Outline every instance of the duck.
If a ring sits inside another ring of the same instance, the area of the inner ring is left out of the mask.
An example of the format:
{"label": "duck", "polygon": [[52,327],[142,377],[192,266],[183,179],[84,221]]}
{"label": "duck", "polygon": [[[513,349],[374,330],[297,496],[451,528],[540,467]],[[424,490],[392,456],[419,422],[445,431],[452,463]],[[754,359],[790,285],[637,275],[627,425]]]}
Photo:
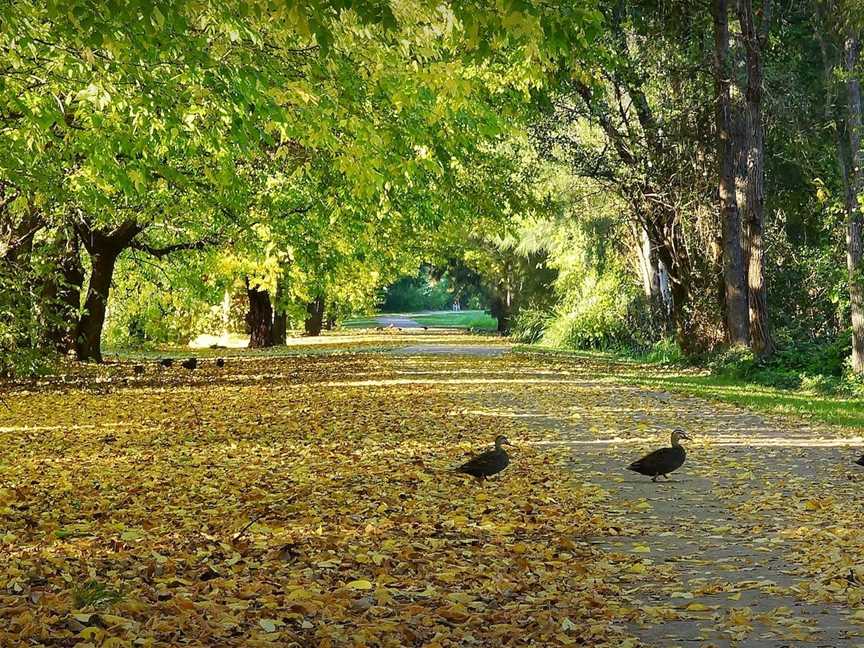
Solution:
{"label": "duck", "polygon": [[668,474],[676,470],[682,466],[686,458],[686,452],[679,442],[683,439],[693,440],[684,430],[676,429],[671,433],[671,447],[662,448],[654,451],[629,465],[627,469],[652,478],[655,483],[661,474],[668,480]]}
{"label": "duck", "polygon": [[162,358],[164,359],[160,359],[159,363],[162,367],[166,368],[170,368],[173,364],[173,359],[169,358]]}
{"label": "duck", "polygon": [[855,462],[857,465],[864,466],[864,455],[863,455]]}
{"label": "duck", "polygon": [[507,445],[513,447],[505,435],[498,435],[495,439],[495,449],[484,452],[472,458],[457,468],[456,471],[462,473],[470,475],[481,481],[504,470],[510,464],[509,456],[502,446]]}
{"label": "duck", "polygon": [[215,362],[216,366],[220,368],[224,368],[225,364],[225,359],[223,358],[217,358]]}
{"label": "duck", "polygon": [[186,369],[191,371],[197,368],[197,358],[192,357],[182,362],[181,361],[181,366]]}

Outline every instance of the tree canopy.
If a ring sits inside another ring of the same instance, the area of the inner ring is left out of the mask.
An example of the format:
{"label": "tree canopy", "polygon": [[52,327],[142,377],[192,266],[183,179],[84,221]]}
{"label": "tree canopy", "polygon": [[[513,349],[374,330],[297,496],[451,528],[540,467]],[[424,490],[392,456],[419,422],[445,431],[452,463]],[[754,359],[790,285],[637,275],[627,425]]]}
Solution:
{"label": "tree canopy", "polygon": [[7,371],[20,361],[31,367],[52,350],[99,361],[102,339],[179,341],[210,325],[221,304],[247,301],[244,326],[255,344],[276,344],[303,321],[308,334],[351,313],[373,310],[385,287],[426,267],[480,293],[506,333],[511,325],[570,344],[648,346],[671,339],[687,354],[739,346],[764,359],[795,338],[830,344],[852,331],[852,369],[864,369],[864,297],[857,278],[861,261],[859,44],[862,19],[856,3],[809,0],[714,0],[710,8],[677,2],[430,2],[426,0],[286,2],[15,1],[0,9],[0,283],[3,303],[2,340]]}

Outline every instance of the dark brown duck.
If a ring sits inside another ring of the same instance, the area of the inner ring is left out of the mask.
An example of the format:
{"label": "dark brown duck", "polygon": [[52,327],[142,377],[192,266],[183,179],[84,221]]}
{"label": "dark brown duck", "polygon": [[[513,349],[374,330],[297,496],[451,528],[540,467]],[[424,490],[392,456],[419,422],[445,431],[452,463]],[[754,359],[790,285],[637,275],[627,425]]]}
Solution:
{"label": "dark brown duck", "polygon": [[504,470],[509,464],[509,456],[502,445],[512,445],[504,435],[498,435],[495,440],[495,449],[483,453],[474,457],[456,469],[455,471],[471,475],[480,480],[483,480]]}
{"label": "dark brown duck", "polygon": [[676,470],[682,466],[686,458],[686,451],[680,444],[680,439],[691,439],[684,430],[677,429],[672,432],[671,439],[671,447],[663,448],[654,451],[629,465],[628,469],[643,475],[650,476],[655,483],[660,475],[668,479],[668,474]]}

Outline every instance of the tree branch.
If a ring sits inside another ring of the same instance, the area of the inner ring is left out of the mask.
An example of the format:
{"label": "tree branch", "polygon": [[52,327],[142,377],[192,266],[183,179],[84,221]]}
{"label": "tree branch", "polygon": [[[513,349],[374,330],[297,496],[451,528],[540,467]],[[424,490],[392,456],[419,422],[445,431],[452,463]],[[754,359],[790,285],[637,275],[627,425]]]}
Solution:
{"label": "tree branch", "polygon": [[179,251],[192,250],[199,250],[204,248],[217,242],[217,237],[206,237],[197,241],[179,243],[162,247],[155,247],[140,241],[134,241],[130,247],[133,249],[144,252],[159,259]]}

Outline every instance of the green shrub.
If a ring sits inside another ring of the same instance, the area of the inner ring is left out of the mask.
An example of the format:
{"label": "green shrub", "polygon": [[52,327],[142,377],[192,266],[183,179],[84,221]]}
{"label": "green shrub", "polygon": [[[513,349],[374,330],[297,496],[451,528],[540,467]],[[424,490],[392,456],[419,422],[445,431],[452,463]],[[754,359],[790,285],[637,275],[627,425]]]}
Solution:
{"label": "green shrub", "polygon": [[650,363],[667,364],[683,364],[685,361],[685,357],[680,347],[674,339],[668,338],[664,338],[654,343],[645,353],[639,355],[638,359],[644,362]]}
{"label": "green shrub", "polygon": [[516,316],[512,325],[510,335],[516,341],[524,343],[534,343],[540,340],[543,336],[551,320],[552,316],[547,312],[537,309],[526,309],[519,312]]}
{"label": "green shrub", "polygon": [[584,279],[578,295],[556,314],[547,328],[542,343],[555,347],[585,350],[606,350],[620,348],[637,348],[645,345],[638,327],[634,327],[633,306],[639,295],[617,273],[609,273],[598,277],[589,275]]}
{"label": "green shrub", "polygon": [[801,383],[801,388],[810,391],[821,394],[829,395],[847,391],[841,378],[833,376],[817,375],[813,376],[809,375],[803,375]]}

